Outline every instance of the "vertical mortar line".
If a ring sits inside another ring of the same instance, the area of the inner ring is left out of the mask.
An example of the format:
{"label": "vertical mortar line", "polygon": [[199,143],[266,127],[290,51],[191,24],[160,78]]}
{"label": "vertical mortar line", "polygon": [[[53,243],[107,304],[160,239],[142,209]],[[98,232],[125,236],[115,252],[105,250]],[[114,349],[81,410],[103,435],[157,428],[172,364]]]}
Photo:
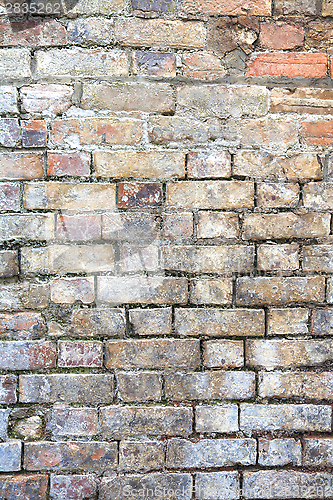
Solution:
{"label": "vertical mortar line", "polygon": [[232,308],[234,308],[236,307],[237,295],[237,273],[234,273],[232,277],[232,299],[231,304]]}
{"label": "vertical mortar line", "polygon": [[269,307],[267,306],[268,307],[264,307],[264,322],[265,320],[264,329],[264,337],[268,337],[269,321]]}
{"label": "vertical mortar line", "polygon": [[185,180],[188,180],[188,157],[189,153],[187,153],[189,152],[185,153]]}

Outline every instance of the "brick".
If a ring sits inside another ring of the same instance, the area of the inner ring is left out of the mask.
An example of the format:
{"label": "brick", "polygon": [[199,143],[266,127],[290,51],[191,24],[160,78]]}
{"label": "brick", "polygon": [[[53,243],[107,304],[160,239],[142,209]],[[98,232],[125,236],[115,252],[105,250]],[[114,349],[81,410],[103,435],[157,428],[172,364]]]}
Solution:
{"label": "brick", "polygon": [[75,210],[89,211],[98,210],[113,210],[115,207],[115,202],[116,192],[115,185],[103,183],[93,184],[75,184],[68,182],[51,182],[45,182],[25,184],[24,189],[24,207],[28,209]]}
{"label": "brick", "polygon": [[0,156],[0,176],[2,179],[17,180],[24,180],[41,179],[43,176],[43,158],[41,154],[31,153],[21,153],[13,152],[11,153],[2,153]]}
{"label": "brick", "polygon": [[112,0],[111,2],[108,0],[96,1],[98,0],[80,0],[74,4],[63,4],[64,9],[69,17],[76,17],[77,14],[85,15],[100,14],[108,15],[111,13],[119,13],[124,9],[125,5],[124,0]]}
{"label": "brick", "polygon": [[123,83],[119,82],[115,84],[102,83],[84,84],[81,105],[82,109],[108,109],[115,112],[120,111],[135,111],[165,113],[173,113],[175,110],[175,101],[173,89],[171,85],[164,83],[143,83],[135,82]]}
{"label": "brick", "polygon": [[167,52],[166,53],[136,50],[132,54],[132,70],[134,74],[148,76],[157,77],[172,78],[176,77],[176,58],[175,54]]}
{"label": "brick", "polygon": [[1,181],[0,186],[0,210],[5,211],[16,211],[14,212],[20,211],[20,187],[19,183],[10,182],[6,183]]}
{"label": "brick", "polygon": [[98,413],[97,409],[89,408],[71,408],[63,406],[54,407],[48,414],[47,417],[46,432],[51,433],[52,437],[58,438],[62,436],[78,437],[85,436],[93,436],[97,434],[98,426]]}
{"label": "brick", "polygon": [[214,432],[221,433],[231,433],[239,431],[238,422],[238,406],[234,404],[230,404],[228,405],[204,406],[196,406],[196,432],[203,433],[210,433]]}
{"label": "brick", "polygon": [[5,498],[19,500],[46,500],[47,496],[48,480],[48,475],[35,474],[37,475],[0,475],[0,488]]}
{"label": "brick", "polygon": [[45,121],[41,120],[21,120],[22,134],[22,146],[27,148],[31,147],[35,148],[40,147],[46,147],[47,143],[47,130]]}
{"label": "brick", "polygon": [[211,118],[204,121],[180,116],[150,116],[148,124],[149,126],[148,133],[150,141],[156,144],[160,144],[177,143],[185,141],[192,144],[203,143],[225,137],[225,135],[229,138],[228,131],[224,130],[220,122],[216,119]]}
{"label": "brick", "polygon": [[149,241],[157,239],[158,235],[158,227],[156,215],[145,213],[117,212],[115,213],[103,214],[102,219],[102,233],[103,239],[108,240],[136,242]]}
{"label": "brick", "polygon": [[181,5],[185,12],[215,15],[229,15],[270,16],[271,14],[271,3],[267,0],[243,0],[240,2],[236,0],[232,0],[230,1],[224,0],[217,2],[205,2],[197,0],[183,0]]}
{"label": "brick", "polygon": [[163,233],[164,237],[176,239],[185,239],[191,237],[193,234],[194,227],[193,226],[193,216],[192,212],[182,212],[180,213],[169,213],[163,214]]}
{"label": "brick", "polygon": [[17,380],[16,376],[11,374],[12,375],[0,375],[0,403],[3,404],[12,404],[16,403],[17,399],[16,394],[16,390]]}
{"label": "brick", "polygon": [[182,439],[171,439],[168,444],[166,461],[167,467],[174,468],[211,468],[240,465],[250,465],[256,463],[256,441],[253,439],[222,439],[203,439],[197,442],[193,442]]}
{"label": "brick", "polygon": [[50,84],[37,84],[33,85],[20,87],[20,98],[21,96],[23,110],[27,112],[38,113],[49,113],[60,114],[65,112],[71,105],[71,101],[74,91],[72,87],[68,85]]}
{"label": "brick", "polygon": [[114,270],[114,251],[112,246],[108,245],[94,245],[90,246],[86,245],[78,245],[74,246],[62,245],[54,245],[46,247],[22,248],[21,270],[23,274],[39,273],[44,274],[51,274],[78,273],[83,272],[87,273],[109,271]]}
{"label": "brick", "polygon": [[176,4],[175,0],[167,1],[169,0],[158,1],[160,0],[131,0],[131,4],[133,9],[138,10],[145,12],[164,12],[173,13],[176,9]]}
{"label": "brick", "polygon": [[250,272],[253,270],[254,254],[254,248],[250,246],[232,245],[228,246],[176,246],[163,248],[163,265],[165,269],[181,271],[193,273],[208,273],[215,272],[217,268],[220,273],[230,274],[234,272]]}
{"label": "brick", "polygon": [[161,277],[157,276],[147,277],[116,277],[107,276],[98,278],[98,300],[102,302],[117,304],[128,303],[155,304],[186,303],[187,299],[187,282],[186,278]]}
{"label": "brick", "polygon": [[124,243],[120,248],[120,252],[119,265],[122,272],[156,271],[160,268],[159,263],[159,247],[156,245],[150,245],[143,247],[133,244]]}
{"label": "brick", "polygon": [[117,377],[117,382],[118,396],[120,400],[125,402],[144,401],[160,401],[162,396],[162,379],[160,374],[151,372],[127,373],[128,372],[117,372],[116,379]]}
{"label": "brick", "polygon": [[276,0],[275,5],[275,13],[280,14],[287,15],[291,14],[304,15],[316,15],[316,5],[310,0]]}
{"label": "brick", "polygon": [[194,209],[225,209],[252,208],[254,204],[254,188],[252,182],[242,181],[181,181],[167,184],[166,202],[168,206],[175,208]]}
{"label": "brick", "polygon": [[333,125],[332,121],[311,121],[307,122],[301,122],[301,126],[300,130],[301,138],[306,145],[324,146],[328,146],[332,144],[333,138]]}
{"label": "brick", "polygon": [[165,492],[173,494],[177,494],[177,500],[190,500],[192,493],[192,479],[190,474],[154,473],[155,474],[116,476],[102,479],[99,494],[99,500],[120,500],[128,495],[134,496],[137,491],[148,492],[153,500],[157,500],[161,497],[159,492]]}
{"label": "brick", "polygon": [[197,369],[200,365],[200,348],[198,340],[168,339],[141,339],[119,340],[111,340],[106,342],[105,365],[108,368],[135,369],[142,368],[155,368],[164,369],[168,368],[191,369]]}
{"label": "brick", "polygon": [[[6,472],[19,471],[21,468],[21,442],[17,441],[13,441],[5,443],[0,443],[0,472]],[[1,485],[1,479],[0,481],[0,487]]]}
{"label": "brick", "polygon": [[308,309],[296,308],[290,309],[269,309],[267,319],[267,335],[308,335],[308,327],[309,313]]}
{"label": "brick", "polygon": [[177,106],[189,109],[195,109],[196,114],[201,115],[205,117],[209,116],[221,118],[248,116],[263,116],[267,114],[268,110],[268,92],[265,87],[255,86],[227,86],[214,85],[196,86],[187,86],[177,87]]}
{"label": "brick", "polygon": [[167,308],[155,309],[129,309],[129,321],[134,335],[167,335],[171,333],[172,309],[168,307]]}
{"label": "brick", "polygon": [[279,156],[265,152],[249,151],[242,151],[235,154],[233,170],[234,175],[243,176],[260,179],[275,180],[285,180],[294,181],[312,179],[322,179],[323,175],[322,168],[317,156],[311,153],[305,153],[295,154],[289,157]]}
{"label": "brick", "polygon": [[167,407],[157,406],[147,407],[141,406],[133,407],[112,405],[114,406],[104,407],[100,408],[100,431],[104,438],[121,439],[125,437],[140,435],[171,435],[186,436],[192,433],[192,409],[187,407]]}
{"label": "brick", "polygon": [[0,25],[0,46],[21,46],[30,48],[37,47],[60,45],[66,44],[66,30],[59,22],[54,19],[49,20],[25,20],[23,21],[1,20]]}
{"label": "brick", "polygon": [[[290,212],[275,214],[253,214],[245,215],[243,223],[243,239],[248,239],[255,240],[296,238],[300,239],[329,236],[329,232],[330,218],[328,214],[323,214],[309,213],[298,215]],[[309,199],[307,185],[304,186],[306,203],[317,209],[317,205]],[[332,207],[333,205],[333,197],[332,199]]]}
{"label": "brick", "polygon": [[20,145],[21,137],[20,129],[18,120],[14,118],[0,118],[0,145],[6,147],[14,147]]}
{"label": "brick", "polygon": [[52,302],[59,303],[72,304],[77,301],[82,301],[82,303],[87,304],[92,303],[95,297],[94,290],[94,277],[86,278],[62,278],[51,281],[50,286],[50,297]]}
{"label": "brick", "polygon": [[25,403],[53,403],[57,402],[78,403],[92,403],[96,404],[113,402],[113,375],[91,374],[85,374],[81,373],[79,374],[21,375],[19,383],[19,401]]}
{"label": "brick", "polygon": [[231,499],[236,499],[240,498],[240,492],[239,473],[236,471],[230,471],[226,472],[217,472],[203,473],[205,472],[196,473],[196,481],[195,486],[198,497],[204,500],[208,500],[220,498]]}
{"label": "brick", "polygon": [[86,241],[101,240],[101,215],[88,215],[58,215],[56,223],[56,237],[61,240],[68,241]]}
{"label": "brick", "polygon": [[64,341],[58,341],[58,366],[63,368],[76,367],[103,367],[103,345],[101,342],[93,341],[82,341],[78,342]]}
{"label": "brick", "polygon": [[30,60],[30,51],[25,48],[2,48],[0,51],[0,77],[5,79],[12,78],[20,78],[31,77]]}
{"label": "brick", "polygon": [[115,23],[115,35],[116,41],[122,45],[129,46],[144,46],[176,48],[182,49],[203,48],[205,44],[205,28],[203,23],[195,21],[184,22],[176,20],[150,19],[145,20],[132,17],[134,18],[118,18]]}
{"label": "brick", "polygon": [[298,404],[299,405],[283,404],[278,405],[252,404],[241,404],[240,427],[244,431],[274,431],[276,430],[302,432],[310,432],[314,431],[323,432],[331,430],[331,407],[327,406]]}
{"label": "brick", "polygon": [[308,53],[304,52],[284,53],[270,53],[254,54],[248,65],[246,76],[260,77],[265,76],[284,76],[290,78],[300,77],[307,78],[325,78],[327,74],[327,56],[323,53]]}
{"label": "brick", "polygon": [[296,339],[288,340],[284,339],[272,340],[261,339],[259,340],[248,340],[246,346],[246,364],[249,366],[259,366],[269,370],[281,367],[286,368],[319,365],[331,361],[331,351],[333,343],[331,339],[319,340],[306,340]]}
{"label": "brick", "polygon": [[49,324],[49,334],[57,336],[68,335],[76,337],[91,337],[101,335],[111,337],[123,336],[125,332],[125,317],[124,310],[120,309],[108,309],[94,308],[92,309],[74,309],[71,314],[71,317],[68,324],[64,327],[56,322]]}
{"label": "brick", "polygon": [[245,498],[253,498],[260,499],[267,498],[268,494],[270,499],[282,498],[286,498],[290,499],[299,497],[310,498],[317,494],[321,496],[325,495],[331,496],[331,474],[323,472],[317,473],[309,473],[290,470],[291,471],[264,470],[266,471],[248,472],[244,473],[243,489]]}
{"label": "brick", "polygon": [[256,119],[250,119],[244,122],[241,128],[241,142],[244,147],[257,147],[259,143],[264,148],[266,147],[271,149],[274,148],[282,150],[286,150],[293,146],[297,145],[299,140],[298,128],[298,124],[292,121],[275,117],[268,116],[268,117]]}
{"label": "brick", "polygon": [[283,466],[289,464],[299,466],[302,464],[302,452],[301,443],[293,439],[286,438],[276,439],[270,439],[260,438],[258,442],[259,454],[258,461],[260,465],[269,466]]}
{"label": "brick", "polygon": [[299,194],[300,192],[298,184],[288,183],[257,183],[257,206],[264,208],[294,207],[299,205]]}
{"label": "brick", "polygon": [[94,498],[97,492],[97,481],[93,475],[59,475],[51,474],[50,481],[50,497],[54,500],[61,500],[65,498],[73,500],[83,500],[89,498]]}
{"label": "brick", "polygon": [[66,176],[82,176],[86,177],[90,175],[90,154],[83,152],[76,152],[74,151],[69,153],[49,152],[47,156],[48,166],[47,174],[50,176],[55,176],[59,177]]}
{"label": "brick", "polygon": [[244,350],[243,341],[227,340],[211,340],[203,343],[203,347],[204,365],[209,368],[239,368],[244,366]]}
{"label": "brick", "polygon": [[233,371],[207,371],[209,372],[180,373],[176,373],[165,376],[165,390],[166,398],[173,401],[192,400],[215,400],[228,399],[241,400],[253,398],[255,393],[255,375],[253,372]]}
{"label": "brick", "polygon": [[263,336],[265,332],[264,319],[264,310],[238,309],[225,309],[203,308],[183,309],[175,308],[175,325],[176,333],[180,335],[201,335],[218,337],[219,336]]}
{"label": "brick", "polygon": [[185,155],[177,151],[121,151],[94,151],[94,163],[96,171],[98,177],[125,178],[143,178],[164,179],[185,177]]}
{"label": "brick", "polygon": [[273,23],[271,22],[263,22],[260,26],[260,43],[262,47],[274,50],[281,50],[294,49],[303,46],[304,38],[304,27],[282,22]]}
{"label": "brick", "polygon": [[238,215],[234,213],[218,212],[201,211],[198,213],[197,234],[197,238],[216,238],[220,237],[228,239],[234,239],[238,238],[239,234],[239,224]]}
{"label": "brick", "polygon": [[0,370],[36,370],[44,368],[52,368],[56,366],[56,349],[53,343],[47,341],[43,342],[37,341],[0,341],[0,348],[1,355],[0,360]]}
{"label": "brick", "polygon": [[333,313],[332,309],[319,309],[313,311],[312,320],[312,334],[317,335],[331,335],[333,332]]}
{"label": "brick", "polygon": [[16,87],[8,85],[2,85],[4,86],[0,86],[0,113],[18,113],[17,100],[17,91]]}
{"label": "brick", "polygon": [[237,278],[237,296],[236,303],[240,306],[249,305],[247,306],[270,304],[275,305],[295,303],[320,302],[324,301],[325,292],[324,279],[319,277],[291,277],[281,278],[279,277]]}
{"label": "brick", "polygon": [[74,48],[58,49],[53,49],[46,51],[37,51],[35,55],[36,65],[36,71],[39,77],[56,76],[86,77],[109,76],[127,76],[129,69],[128,55],[125,52],[117,49],[105,50],[97,48],[95,49],[87,49],[75,47]]}
{"label": "brick", "polygon": [[55,443],[47,442],[40,442],[36,443],[26,443],[25,447],[24,462],[24,469],[30,471],[38,470],[67,471],[76,471],[97,472],[102,473],[115,470],[117,463],[117,443],[87,442],[59,442]]}
{"label": "brick", "polygon": [[312,208],[316,210],[329,210],[333,205],[333,184],[329,183],[310,183],[304,186],[304,191],[303,200],[304,206],[308,208]]}
{"label": "brick", "polygon": [[149,207],[154,208],[162,204],[162,185],[158,183],[139,183],[129,182],[127,183],[119,183],[118,188],[118,208],[147,208]]}
{"label": "brick", "polygon": [[164,455],[165,455],[163,443],[158,441],[146,441],[135,442],[131,441],[121,441],[119,448],[119,469],[122,471],[148,471],[161,469],[164,465]]}
{"label": "brick", "polygon": [[194,304],[231,304],[232,300],[232,282],[231,278],[199,278],[190,280],[190,302]]}
{"label": "brick", "polygon": [[10,411],[9,409],[0,409],[0,439],[6,441],[8,437],[7,434],[8,423]]}
{"label": "brick", "polygon": [[72,148],[77,146],[77,142],[84,145],[87,144],[101,145],[112,144],[136,144],[140,142],[142,138],[142,121],[132,118],[89,118],[71,118],[60,120],[54,120],[51,125],[52,129],[52,140],[54,145],[67,145]]}
{"label": "brick", "polygon": [[2,284],[0,287],[0,311],[11,311],[11,312],[23,309],[32,309],[36,310],[43,309],[48,305],[49,288],[47,284],[39,284],[25,281],[18,283],[12,283],[9,285]]}
{"label": "brick", "polygon": [[217,56],[213,54],[206,52],[195,52],[193,53],[183,54],[182,60],[183,64],[183,73],[184,77],[188,78],[201,80],[212,81],[221,79],[227,75],[227,72],[225,66]]}
{"label": "brick", "polygon": [[263,373],[259,374],[259,395],[265,398],[269,397],[288,398],[302,398],[319,400],[320,399],[325,399],[329,400],[333,399],[333,393],[332,389],[333,377],[331,373],[327,372],[316,373],[314,372],[298,372],[294,373],[286,372],[275,372],[273,373]]}
{"label": "brick", "polygon": [[322,16],[331,16],[333,11],[332,7],[332,3],[331,0],[323,0],[322,9]]}
{"label": "brick", "polygon": [[231,177],[231,161],[230,154],[226,151],[203,151],[199,152],[190,152],[187,156],[187,172],[188,178],[227,178]]}
{"label": "brick", "polygon": [[249,17],[245,12],[237,17],[226,17],[210,18],[208,23],[207,44],[208,50],[220,56],[224,56],[238,48],[242,50],[242,52],[237,51],[236,53],[228,55],[226,61],[233,74],[235,69],[237,74],[239,69],[244,70],[245,68],[246,58],[245,54],[250,54],[254,49],[253,44],[257,41],[259,32],[259,21],[257,17]]}
{"label": "brick", "polygon": [[333,444],[332,439],[328,438],[305,438],[304,443],[304,465],[309,466],[331,467],[333,460]]}
{"label": "brick", "polygon": [[18,255],[17,251],[7,250],[3,251],[0,251],[0,277],[7,277],[16,276],[19,274],[18,259]]}
{"label": "brick", "polygon": [[332,272],[333,262],[333,249],[332,245],[309,245],[303,247],[303,269],[306,271],[312,271],[330,273]]}
{"label": "brick", "polygon": [[257,266],[259,270],[274,271],[279,271],[284,270],[291,271],[299,269],[299,246],[296,244],[286,244],[284,245],[260,245],[257,250]]}
{"label": "brick", "polygon": [[319,49],[325,49],[331,47],[331,41],[333,33],[333,29],[330,20],[320,20],[322,19],[312,21],[306,24],[305,29],[305,41],[306,45],[312,48]]}
{"label": "brick", "polygon": [[94,18],[78,19],[69,22],[67,28],[67,36],[70,43],[81,45],[88,45],[92,44],[101,45],[108,45],[113,43],[113,20],[93,17]]}
{"label": "brick", "polygon": [[0,337],[2,338],[27,340],[41,337],[46,331],[46,327],[45,322],[40,313],[33,313],[26,312],[24,313],[4,314],[0,314]]}
{"label": "brick", "polygon": [[54,218],[53,214],[2,214],[0,217],[1,228],[0,229],[0,240],[5,241],[17,240],[21,241],[38,240],[48,240],[53,238],[54,228]]}
{"label": "brick", "polygon": [[331,90],[321,89],[313,89],[309,88],[303,89],[296,89],[293,93],[292,91],[285,89],[276,88],[271,91],[271,99],[270,110],[273,112],[290,112],[327,115],[325,114],[332,114],[333,108],[333,93]]}

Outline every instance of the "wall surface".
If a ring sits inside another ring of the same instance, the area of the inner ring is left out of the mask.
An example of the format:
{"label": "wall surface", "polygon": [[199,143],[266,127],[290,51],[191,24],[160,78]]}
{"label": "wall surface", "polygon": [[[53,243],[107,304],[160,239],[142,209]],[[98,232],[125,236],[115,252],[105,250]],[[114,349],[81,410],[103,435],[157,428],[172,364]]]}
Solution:
{"label": "wall surface", "polygon": [[0,500],[123,500],[127,499],[186,500],[333,498],[333,445],[332,422],[333,380],[333,238],[331,216],[333,209],[333,64],[333,0],[210,0],[64,0],[62,6],[54,0],[29,5],[23,2],[0,4]]}

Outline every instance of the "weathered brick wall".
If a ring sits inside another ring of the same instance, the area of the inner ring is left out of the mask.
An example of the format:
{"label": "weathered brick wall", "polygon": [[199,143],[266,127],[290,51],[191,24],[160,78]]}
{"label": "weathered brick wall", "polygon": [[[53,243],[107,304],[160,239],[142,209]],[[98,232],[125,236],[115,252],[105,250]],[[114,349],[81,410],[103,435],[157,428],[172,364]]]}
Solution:
{"label": "weathered brick wall", "polygon": [[138,498],[185,500],[333,498],[333,446],[332,423],[333,381],[333,237],[331,219],[333,208],[333,94],[332,85],[333,1],[325,0],[247,0],[81,0],[63,5],[63,13],[21,18],[10,15],[11,5],[0,6],[0,379],[0,500],[121,500]]}

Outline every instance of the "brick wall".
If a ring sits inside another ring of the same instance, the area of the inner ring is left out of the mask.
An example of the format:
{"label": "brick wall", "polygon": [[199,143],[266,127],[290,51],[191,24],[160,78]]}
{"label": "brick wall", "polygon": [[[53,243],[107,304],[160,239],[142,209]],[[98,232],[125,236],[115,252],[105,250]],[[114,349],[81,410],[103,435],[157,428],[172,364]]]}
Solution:
{"label": "brick wall", "polygon": [[0,5],[0,500],[120,500],[140,498],[159,500],[201,500],[333,498],[333,445],[332,422],[333,382],[333,240],[331,215],[333,210],[333,4],[332,0],[81,0],[63,3],[59,15],[53,0],[46,15],[22,15],[20,3]]}

